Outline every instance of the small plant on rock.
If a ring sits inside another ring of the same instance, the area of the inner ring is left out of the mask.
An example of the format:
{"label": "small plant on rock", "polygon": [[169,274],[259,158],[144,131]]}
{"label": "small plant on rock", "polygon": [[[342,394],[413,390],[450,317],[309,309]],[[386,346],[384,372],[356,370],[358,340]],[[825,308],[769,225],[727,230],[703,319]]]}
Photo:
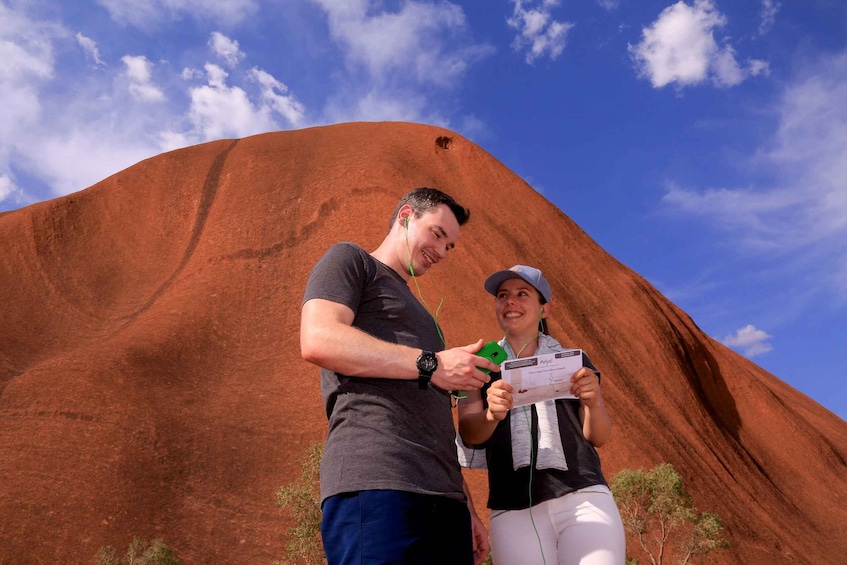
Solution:
{"label": "small plant on rock", "polygon": [[320,534],[321,513],[320,504],[319,472],[323,449],[323,443],[316,443],[307,447],[304,458],[301,462],[301,475],[289,484],[279,489],[277,493],[277,503],[279,507],[287,509],[293,514],[295,524],[288,529],[289,540],[286,546],[287,556],[284,560],[275,562],[274,565],[324,565],[326,561],[323,550]]}
{"label": "small plant on rock", "polygon": [[134,537],[124,556],[118,558],[116,549],[110,545],[100,548],[95,558],[96,565],[179,565],[179,561],[161,539],[157,539],[147,542],[140,538]]}

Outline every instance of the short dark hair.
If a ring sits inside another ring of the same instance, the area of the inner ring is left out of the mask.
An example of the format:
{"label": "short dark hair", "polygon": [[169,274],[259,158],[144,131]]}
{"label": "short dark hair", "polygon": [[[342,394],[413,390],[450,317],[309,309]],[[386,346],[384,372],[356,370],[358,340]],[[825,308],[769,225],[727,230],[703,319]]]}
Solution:
{"label": "short dark hair", "polygon": [[419,218],[423,213],[433,209],[439,205],[444,204],[452,211],[460,227],[468,221],[470,214],[470,210],[460,205],[449,195],[435,188],[421,187],[413,190],[402,197],[396,207],[391,217],[389,224],[389,233],[398,215],[400,208],[408,204],[414,209],[415,218]]}

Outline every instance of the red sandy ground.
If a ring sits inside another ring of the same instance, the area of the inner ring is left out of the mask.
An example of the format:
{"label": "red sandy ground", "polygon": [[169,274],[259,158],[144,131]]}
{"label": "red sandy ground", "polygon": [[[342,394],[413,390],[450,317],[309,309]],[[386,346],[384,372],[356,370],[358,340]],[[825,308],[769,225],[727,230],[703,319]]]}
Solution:
{"label": "red sandy ground", "polygon": [[[299,310],[306,278],[313,263],[334,241],[351,240],[373,250],[382,238],[396,200],[410,188],[434,185],[452,194],[473,212],[447,265],[431,273],[446,301],[440,319],[451,347],[500,336],[482,280],[491,272],[519,262],[541,266],[552,284],[555,303],[551,332],[567,345],[584,348],[604,373],[604,392],[615,426],[612,442],[600,451],[608,478],[623,468],[648,468],[667,460],[681,473],[699,508],[722,515],[735,548],[721,556],[720,563],[843,563],[847,550],[847,422],[704,334],[690,318],[638,275],[614,259],[561,212],[485,151],[457,134],[435,127],[398,123],[343,124],[208,143],[150,158],[81,192],[0,215],[0,563],[88,563],[101,545],[125,548],[133,536],[163,538],[185,563],[266,564],[283,556],[290,516],[275,506],[275,490],[297,476],[304,446],[323,439],[325,424],[317,369],[299,359]],[[487,496],[483,472],[467,473],[480,510]],[[428,276],[420,281],[429,304],[437,303],[437,292]]]}

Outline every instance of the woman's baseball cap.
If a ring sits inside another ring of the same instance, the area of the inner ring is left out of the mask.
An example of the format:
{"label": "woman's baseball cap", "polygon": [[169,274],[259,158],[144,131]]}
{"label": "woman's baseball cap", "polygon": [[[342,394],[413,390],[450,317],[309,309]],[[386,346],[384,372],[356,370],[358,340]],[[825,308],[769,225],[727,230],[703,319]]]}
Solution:
{"label": "woman's baseball cap", "polygon": [[508,279],[519,278],[533,286],[540,294],[545,303],[549,303],[551,296],[551,287],[538,268],[522,265],[515,265],[509,269],[498,271],[489,276],[484,283],[484,287],[486,291],[495,296],[501,284]]}

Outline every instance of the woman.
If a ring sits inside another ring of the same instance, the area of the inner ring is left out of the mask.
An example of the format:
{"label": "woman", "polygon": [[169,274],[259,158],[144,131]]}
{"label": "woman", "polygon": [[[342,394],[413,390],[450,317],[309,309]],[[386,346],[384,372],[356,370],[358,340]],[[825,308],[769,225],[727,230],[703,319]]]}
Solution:
{"label": "woman", "polygon": [[[619,513],[601,470],[600,461],[595,449],[610,439],[611,423],[603,404],[599,373],[589,362],[571,377],[570,391],[577,399],[550,400],[513,409],[512,386],[501,379],[480,390],[472,391],[459,404],[459,431],[464,444],[484,449],[484,460],[476,450],[460,449],[460,457],[467,466],[484,466],[488,467],[491,552],[496,565],[539,564],[622,565],[625,561],[625,536]],[[496,316],[506,336],[499,342],[510,359],[533,356],[567,350],[543,331],[550,312],[550,286],[539,269],[518,265],[508,270],[495,272],[485,282],[485,289],[496,297]]]}

